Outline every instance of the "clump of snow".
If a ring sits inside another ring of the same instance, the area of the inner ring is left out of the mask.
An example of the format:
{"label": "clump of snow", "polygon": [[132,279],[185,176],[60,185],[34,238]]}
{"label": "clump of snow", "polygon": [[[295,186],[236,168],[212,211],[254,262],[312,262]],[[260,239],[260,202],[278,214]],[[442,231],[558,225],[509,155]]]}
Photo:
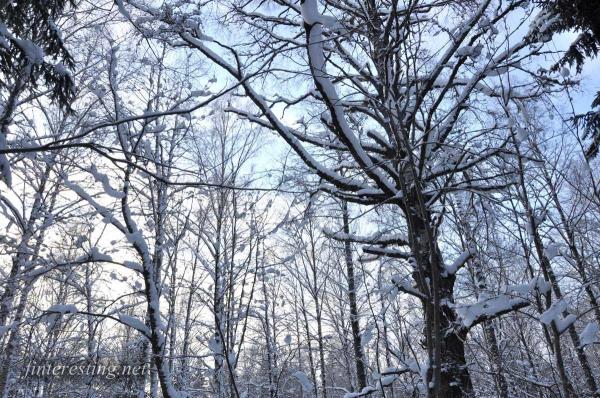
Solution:
{"label": "clump of snow", "polygon": [[305,373],[301,371],[297,371],[293,373],[293,376],[298,380],[301,385],[304,392],[312,392],[314,389],[314,384],[313,384]]}
{"label": "clump of snow", "polygon": [[210,95],[210,92],[203,90],[194,90],[189,94],[193,97],[201,97]]}
{"label": "clump of snow", "polygon": [[124,314],[119,314],[118,317],[121,322],[122,323],[126,325],[139,331],[147,336],[151,336],[151,332],[150,329],[146,326],[144,322],[143,322],[137,318]]}
{"label": "clump of snow", "polygon": [[527,300],[518,297],[516,298],[504,294],[493,298],[485,299],[476,303],[468,305],[456,305],[456,311],[463,325],[468,328],[478,321],[483,318],[491,318],[517,307],[527,304]]}
{"label": "clump of snow", "polygon": [[212,337],[208,342],[208,348],[215,354],[220,354],[222,351],[222,345],[220,339],[217,337]]}
{"label": "clump of snow", "polygon": [[506,293],[510,293],[515,294],[521,297],[526,297],[530,294],[534,294],[537,290],[540,294],[545,294],[549,292],[551,287],[550,283],[541,277],[533,277],[528,283],[511,285],[508,286],[504,289]]}
{"label": "clump of snow", "polygon": [[23,52],[28,61],[33,64],[42,64],[44,60],[44,53],[43,49],[31,41],[26,39],[12,38],[16,44]]}
{"label": "clump of snow", "polygon": [[72,304],[56,304],[49,307],[46,311],[47,313],[45,322],[48,329],[49,330],[53,329],[61,317],[66,314],[74,314],[78,313],[76,306]]}
{"label": "clump of snow", "polygon": [[1,325],[0,328],[0,337],[1,337],[7,332],[12,329],[12,328],[14,324],[9,324],[11,325]]}
{"label": "clump of snow", "polygon": [[227,357],[227,359],[228,363],[232,366],[235,366],[237,362],[237,354],[236,356],[235,352],[230,352]]}
{"label": "clump of snow", "polygon": [[460,254],[458,258],[451,264],[445,266],[445,270],[447,274],[452,275],[456,273],[470,258],[476,254],[475,248],[469,248]]}
{"label": "clump of snow", "polygon": [[377,388],[373,386],[366,386],[359,392],[351,392],[347,393],[342,397],[345,398],[353,398],[364,397],[369,395],[377,391]]}
{"label": "clump of snow", "polygon": [[388,386],[392,384],[396,380],[397,376],[396,374],[389,374],[391,375],[386,375],[382,377],[381,377],[380,381],[379,381],[382,387]]}
{"label": "clump of snow", "polygon": [[533,20],[530,24],[529,29],[528,36],[536,37],[538,41],[545,42],[550,41],[552,37],[552,30],[551,28],[556,21],[561,17],[558,15],[554,15],[550,12],[544,11],[538,14]]}
{"label": "clump of snow", "polygon": [[600,324],[593,322],[588,323],[581,333],[580,338],[580,343],[582,347],[593,344],[600,343]]}
{"label": "clump of snow", "polygon": [[143,273],[143,266],[137,262],[129,261],[127,261],[127,260],[123,262],[123,266],[130,269],[141,273],[142,271]]}
{"label": "clump of snow", "polygon": [[554,244],[549,244],[544,250],[544,255],[549,259],[547,260],[551,260],[553,259],[559,255],[559,251],[557,246]]}
{"label": "clump of snow", "polygon": [[471,45],[467,45],[460,48],[456,51],[455,56],[460,57],[465,57],[467,56],[471,58],[476,58],[480,56],[483,48],[483,46],[480,42],[479,44],[473,46]]}
{"label": "clump of snow", "polygon": [[112,260],[111,256],[101,253],[98,248],[94,246],[94,247],[91,248],[90,253],[92,259],[96,261],[101,261],[112,262]]}
{"label": "clump of snow", "polygon": [[540,315],[539,319],[543,324],[550,325],[553,321],[559,333],[562,333],[570,327],[576,320],[576,316],[572,314],[569,314],[563,318],[562,314],[567,310],[567,304],[565,300],[559,300],[553,304],[550,308]]}
{"label": "clump of snow", "polygon": [[516,141],[519,143],[526,141],[529,136],[529,133],[526,128],[522,127],[522,126],[518,124],[515,126],[516,134]]}
{"label": "clump of snow", "polygon": [[75,305],[71,304],[55,304],[50,307],[46,310],[47,312],[65,314],[69,313],[73,314],[78,313],[78,310]]}
{"label": "clump of snow", "polygon": [[361,345],[363,348],[369,344],[373,337],[373,330],[374,326],[371,324],[369,324],[361,335]]}
{"label": "clump of snow", "polygon": [[70,76],[70,72],[68,70],[65,66],[63,62],[60,62],[56,64],[55,63],[54,68],[55,72],[60,75],[65,76]]}
{"label": "clump of snow", "polygon": [[505,65],[506,66],[502,66],[496,67],[487,71],[485,74],[486,76],[493,77],[502,75],[508,72],[509,71],[509,67]]}
{"label": "clump of snow", "polygon": [[125,193],[114,189],[110,184],[108,176],[98,171],[95,165],[92,165],[89,169],[89,171],[93,176],[96,181],[101,183],[105,192],[109,195],[117,199],[121,199],[125,197]]}

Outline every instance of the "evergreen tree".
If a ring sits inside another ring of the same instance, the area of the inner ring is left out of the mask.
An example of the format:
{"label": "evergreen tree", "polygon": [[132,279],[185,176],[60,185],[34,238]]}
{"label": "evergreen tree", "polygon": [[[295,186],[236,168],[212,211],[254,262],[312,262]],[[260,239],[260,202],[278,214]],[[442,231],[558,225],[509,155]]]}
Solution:
{"label": "evergreen tree", "polygon": [[74,60],[66,48],[61,36],[61,31],[56,21],[68,6],[75,6],[74,0],[19,0],[18,2],[10,0],[0,0],[0,88],[9,88],[9,82],[24,79],[20,84],[34,89],[41,82],[51,90],[51,97],[63,106],[67,106],[74,95],[75,89],[74,82],[69,72],[74,66]]}
{"label": "evergreen tree", "polygon": [[[551,33],[561,33],[575,30],[579,32],[578,36],[569,47],[561,59],[551,68],[556,71],[568,65],[575,66],[578,73],[580,72],[586,59],[596,56],[600,50],[600,0],[541,0],[541,5],[547,12],[548,20],[552,21]],[[590,159],[596,156],[600,147],[600,100],[600,92],[598,92],[592,104],[593,110],[577,117],[576,121],[585,127],[585,137],[591,137],[593,141],[586,151],[586,157]]]}

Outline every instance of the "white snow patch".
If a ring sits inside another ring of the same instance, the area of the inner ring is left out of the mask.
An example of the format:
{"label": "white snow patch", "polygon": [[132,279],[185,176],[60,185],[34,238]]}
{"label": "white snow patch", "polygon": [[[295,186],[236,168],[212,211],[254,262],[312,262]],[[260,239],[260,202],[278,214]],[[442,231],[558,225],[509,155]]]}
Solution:
{"label": "white snow patch", "polygon": [[499,296],[483,300],[474,304],[466,305],[457,305],[455,308],[460,320],[465,327],[471,327],[475,322],[483,317],[488,318],[496,316],[501,313],[508,311],[527,302],[528,301],[521,298],[515,298],[508,295],[499,295]]}
{"label": "white snow patch", "polygon": [[548,260],[552,260],[553,259],[559,255],[559,251],[557,246],[554,244],[550,244],[544,249],[544,253]]}
{"label": "white snow patch", "polygon": [[580,343],[582,347],[596,343],[600,343],[600,326],[597,322],[588,323],[581,333],[580,336]]}
{"label": "white snow patch", "polygon": [[150,329],[146,326],[144,322],[143,322],[137,318],[124,314],[119,314],[118,317],[121,322],[122,323],[126,325],[139,331],[147,336],[151,336],[151,332]]}
{"label": "white snow patch", "polygon": [[313,384],[305,373],[301,371],[297,371],[293,373],[293,376],[298,380],[301,385],[304,392],[312,392],[314,389],[314,384]]}
{"label": "white snow patch", "polygon": [[101,183],[105,192],[110,196],[117,199],[121,199],[125,197],[125,193],[114,189],[110,184],[108,176],[98,171],[95,165],[92,165],[88,170],[93,176],[96,181]]}
{"label": "white snow patch", "polygon": [[562,315],[567,309],[567,303],[563,300],[559,300],[552,305],[549,309],[540,315],[539,319],[543,324],[550,325],[553,321],[559,333],[562,333],[570,327],[576,320],[576,315],[570,314],[563,318]]}
{"label": "white snow patch", "polygon": [[65,314],[69,313],[74,314],[78,313],[78,310],[75,305],[71,304],[55,304],[50,307],[45,311],[55,313]]}

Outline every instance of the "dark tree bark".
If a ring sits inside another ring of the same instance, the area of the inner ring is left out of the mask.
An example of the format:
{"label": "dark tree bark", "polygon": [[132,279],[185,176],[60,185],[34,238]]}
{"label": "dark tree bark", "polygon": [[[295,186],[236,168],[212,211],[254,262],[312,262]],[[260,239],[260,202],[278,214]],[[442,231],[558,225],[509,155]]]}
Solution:
{"label": "dark tree bark", "polygon": [[[351,326],[353,347],[355,360],[355,367],[357,378],[359,391],[363,389],[367,385],[365,367],[366,363],[361,341],[359,315],[357,305],[355,271],[352,256],[351,242],[347,239],[344,243],[344,248],[347,277],[348,291],[348,298],[350,310],[350,320]],[[343,226],[343,230],[346,235],[350,235],[349,222],[348,205],[346,201],[342,201]]]}

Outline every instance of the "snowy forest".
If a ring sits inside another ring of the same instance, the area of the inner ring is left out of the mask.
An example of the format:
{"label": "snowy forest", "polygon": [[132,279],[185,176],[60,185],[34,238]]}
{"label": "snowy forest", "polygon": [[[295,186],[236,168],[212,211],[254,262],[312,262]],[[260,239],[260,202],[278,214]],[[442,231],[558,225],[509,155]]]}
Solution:
{"label": "snowy forest", "polygon": [[0,398],[76,397],[165,398],[458,398],[600,398],[600,131],[600,0],[0,0]]}

